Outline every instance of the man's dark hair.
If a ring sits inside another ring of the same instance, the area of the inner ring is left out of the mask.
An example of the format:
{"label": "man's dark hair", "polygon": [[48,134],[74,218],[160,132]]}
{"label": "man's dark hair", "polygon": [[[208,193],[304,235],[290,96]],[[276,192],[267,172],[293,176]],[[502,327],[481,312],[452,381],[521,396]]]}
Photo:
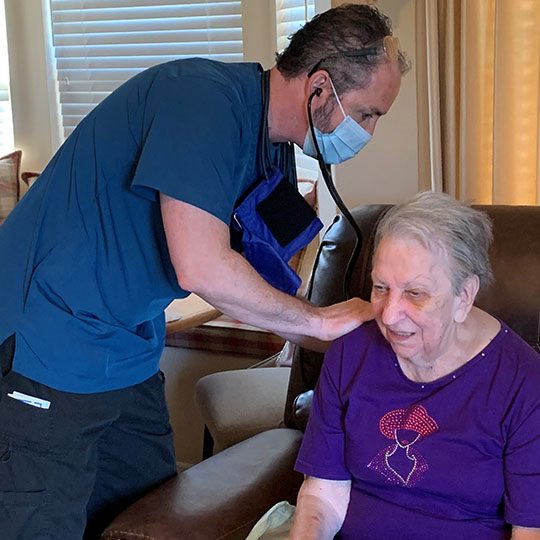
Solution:
{"label": "man's dark hair", "polygon": [[[276,67],[285,78],[293,78],[307,72],[311,72],[314,68],[327,70],[331,77],[337,92],[341,94],[353,88],[365,88],[369,82],[371,74],[378,65],[389,60],[381,47],[380,54],[354,54],[369,46],[381,43],[384,37],[392,35],[391,20],[374,6],[353,4],[344,4],[317,15],[291,36],[289,45],[283,52],[276,55]],[[403,53],[399,50],[397,60],[402,74],[406,73],[411,66]]]}

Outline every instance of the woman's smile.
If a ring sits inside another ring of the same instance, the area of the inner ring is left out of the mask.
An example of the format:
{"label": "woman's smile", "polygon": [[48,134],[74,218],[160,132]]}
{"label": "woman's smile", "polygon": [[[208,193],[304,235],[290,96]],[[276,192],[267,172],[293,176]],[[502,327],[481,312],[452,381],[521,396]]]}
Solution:
{"label": "woman's smile", "polygon": [[404,343],[410,338],[415,335],[415,332],[410,332],[395,330],[386,327],[387,336],[390,341]]}

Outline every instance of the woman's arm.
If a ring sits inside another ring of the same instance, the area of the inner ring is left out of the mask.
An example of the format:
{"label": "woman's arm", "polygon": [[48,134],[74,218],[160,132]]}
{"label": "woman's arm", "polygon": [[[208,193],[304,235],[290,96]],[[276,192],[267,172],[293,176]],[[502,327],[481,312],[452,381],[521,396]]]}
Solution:
{"label": "woman's arm", "polygon": [[321,479],[307,476],[305,479],[299,492],[293,527],[289,536],[290,540],[331,540],[340,529],[344,521],[349,502],[351,485],[351,481],[337,481]]}
{"label": "woman's arm", "polygon": [[512,533],[511,540],[540,540],[540,528],[531,528],[516,526],[512,526]]}

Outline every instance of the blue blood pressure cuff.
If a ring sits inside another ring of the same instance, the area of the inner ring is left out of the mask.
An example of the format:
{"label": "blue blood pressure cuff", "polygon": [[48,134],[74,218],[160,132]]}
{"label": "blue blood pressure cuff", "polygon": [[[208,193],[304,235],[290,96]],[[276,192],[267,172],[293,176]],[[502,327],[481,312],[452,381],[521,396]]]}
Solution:
{"label": "blue blood pressure cuff", "polygon": [[236,208],[234,214],[234,221],[241,233],[241,239],[244,256],[261,276],[274,287],[291,295],[295,295],[301,283],[301,279],[288,264],[291,257],[298,251],[310,243],[323,226],[315,212],[293,185],[278,171],[274,171],[251,191]]}

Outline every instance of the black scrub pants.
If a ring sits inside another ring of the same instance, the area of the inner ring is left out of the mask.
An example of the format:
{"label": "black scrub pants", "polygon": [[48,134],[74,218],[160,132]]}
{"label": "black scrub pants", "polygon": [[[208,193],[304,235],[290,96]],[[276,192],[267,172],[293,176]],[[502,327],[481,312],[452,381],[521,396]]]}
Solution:
{"label": "black scrub pants", "polygon": [[[175,474],[176,468],[172,434],[164,394],[164,380],[162,372],[135,386],[120,390],[93,394],[76,394],[57,391],[11,371],[14,341],[11,337],[0,346],[0,365],[2,369],[0,381],[0,539],[5,540],[88,540],[97,538],[113,517],[148,490]],[[38,408],[9,397],[15,391],[50,401],[50,409]]]}

